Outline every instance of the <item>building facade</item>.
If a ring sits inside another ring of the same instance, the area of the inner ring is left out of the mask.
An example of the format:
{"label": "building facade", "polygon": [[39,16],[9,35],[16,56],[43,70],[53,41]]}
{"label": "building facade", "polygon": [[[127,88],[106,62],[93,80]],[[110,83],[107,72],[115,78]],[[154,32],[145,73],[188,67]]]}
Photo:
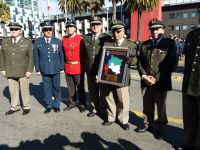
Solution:
{"label": "building facade", "polygon": [[[38,0],[0,0],[0,2],[5,2],[10,7],[11,19],[10,21],[13,22],[17,22],[23,26],[22,28],[24,37],[30,38],[30,32],[33,36],[33,38],[35,38],[41,35],[39,26],[42,20],[44,20],[44,14],[43,16],[40,12],[39,14],[39,9]],[[1,24],[0,29],[0,36],[9,36],[10,34],[9,27],[8,29],[7,24]]]}
{"label": "building facade", "polygon": [[165,32],[166,36],[168,36],[171,34],[175,35],[180,38],[185,39],[187,34],[192,30],[196,28],[200,27],[198,22],[198,18],[197,7],[200,7],[200,0],[188,0],[187,3],[182,0],[182,2],[177,0],[178,1],[177,3],[169,1],[169,3],[168,4],[166,0],[162,8],[162,15],[163,21],[166,27],[166,31]]}

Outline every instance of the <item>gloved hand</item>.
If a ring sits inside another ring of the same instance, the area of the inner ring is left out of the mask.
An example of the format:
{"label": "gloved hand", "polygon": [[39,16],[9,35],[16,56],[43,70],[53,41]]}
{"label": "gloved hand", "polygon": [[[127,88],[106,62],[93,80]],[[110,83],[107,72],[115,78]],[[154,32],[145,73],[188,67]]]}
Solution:
{"label": "gloved hand", "polygon": [[2,75],[5,77],[6,72],[5,71],[1,71]]}

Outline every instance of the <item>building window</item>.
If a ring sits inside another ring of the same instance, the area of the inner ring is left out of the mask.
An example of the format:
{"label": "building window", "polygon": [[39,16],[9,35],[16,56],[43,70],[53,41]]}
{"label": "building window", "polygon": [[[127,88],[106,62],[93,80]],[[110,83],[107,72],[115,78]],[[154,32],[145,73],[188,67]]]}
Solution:
{"label": "building window", "polygon": [[175,17],[175,14],[169,14],[169,18],[172,19],[176,18]]}
{"label": "building window", "polygon": [[196,17],[197,16],[197,12],[196,11],[192,11],[191,13],[191,17]]}
{"label": "building window", "polygon": [[180,30],[180,25],[176,25],[175,28],[175,30]]}
{"label": "building window", "polygon": [[182,25],[182,29],[185,30],[186,30],[190,29],[189,25]]}
{"label": "building window", "polygon": [[189,17],[189,13],[188,12],[184,12],[183,14],[183,18],[188,18]]}
{"label": "building window", "polygon": [[182,13],[176,13],[176,18],[178,19],[182,18]]}
{"label": "building window", "polygon": [[169,25],[171,26],[168,26],[168,30],[171,30],[169,31],[174,30],[174,26],[173,25]]}
{"label": "building window", "polygon": [[190,29],[195,29],[196,27],[196,25],[195,24],[191,24],[190,27]]}

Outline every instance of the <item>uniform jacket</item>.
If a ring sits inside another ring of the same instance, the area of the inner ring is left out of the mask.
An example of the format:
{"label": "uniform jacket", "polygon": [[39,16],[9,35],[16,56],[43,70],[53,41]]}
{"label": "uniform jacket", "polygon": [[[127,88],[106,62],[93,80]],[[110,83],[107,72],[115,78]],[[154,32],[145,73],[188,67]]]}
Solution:
{"label": "uniform jacket", "polygon": [[62,45],[61,41],[58,39],[53,37],[52,36],[49,44],[47,44],[44,38],[43,36],[43,38],[39,38],[35,41],[34,48],[34,56],[35,68],[36,72],[40,71],[42,75],[43,74],[47,74],[45,75],[52,74],[56,74],[60,72],[62,70],[64,70],[64,59]]}
{"label": "uniform jacket", "polygon": [[103,33],[100,33],[100,34],[95,41],[94,43],[92,39],[92,34],[90,33],[86,35],[85,35],[83,39],[82,47],[83,55],[82,57],[85,58],[86,70],[87,75],[88,75],[95,78],[98,72],[99,63],[100,57],[100,52],[102,49],[104,42],[109,41],[111,38],[111,36],[107,34]]}
{"label": "uniform jacket", "polygon": [[68,74],[80,74],[81,72],[80,55],[81,51],[81,45],[82,39],[81,35],[76,34],[74,37],[71,37],[67,36],[63,37],[63,41],[62,43],[64,51],[65,61],[65,73]]}
{"label": "uniform jacket", "polygon": [[[130,63],[127,65],[131,66],[129,65],[135,65],[137,64],[137,60],[136,53],[137,47],[136,43],[130,40],[126,39],[124,39],[124,41],[122,43],[120,47],[127,47],[129,48],[131,53],[130,54],[130,58],[128,59],[131,59]],[[115,40],[112,39],[110,42],[107,42],[103,45],[106,46],[116,46],[116,44]],[[126,79],[125,86],[131,85],[130,84],[130,69],[128,69],[128,75]]]}
{"label": "uniform jacket", "polygon": [[0,50],[0,57],[1,65],[0,67],[1,71],[6,71],[6,77],[12,77],[16,78],[21,77],[25,77],[27,71],[28,72],[32,72],[33,70],[34,65],[33,56],[33,49],[31,41],[23,37],[22,36],[16,44],[15,45],[12,41],[12,38],[10,37],[3,39],[2,44]]}
{"label": "uniform jacket", "polygon": [[188,34],[186,39],[184,51],[185,55],[185,65],[183,81],[182,91],[190,95],[200,97],[200,28],[199,28],[192,31]]}
{"label": "uniform jacket", "polygon": [[[161,37],[160,42],[155,45],[153,44],[153,40],[148,40],[142,43],[138,60],[138,71],[140,75],[140,76],[145,75],[149,75],[154,76],[157,80],[157,81],[154,86],[153,84],[151,87],[157,90],[162,91],[168,91],[172,89],[171,78],[171,74],[175,68],[176,67],[177,59],[177,51],[175,43],[175,41],[168,38]],[[142,80],[141,84],[143,88],[149,86]]]}

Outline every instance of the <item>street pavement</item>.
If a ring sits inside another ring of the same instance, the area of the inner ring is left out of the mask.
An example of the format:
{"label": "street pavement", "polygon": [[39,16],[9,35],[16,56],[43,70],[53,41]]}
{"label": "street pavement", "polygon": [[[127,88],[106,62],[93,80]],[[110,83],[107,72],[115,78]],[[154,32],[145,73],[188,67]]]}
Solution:
{"label": "street pavement", "polygon": [[[34,74],[31,78],[30,83],[30,90],[32,110],[29,115],[23,116],[21,111],[9,116],[5,116],[5,112],[9,110],[9,94],[7,80],[1,76],[0,79],[0,135],[0,150],[105,150],[137,150],[141,149],[146,150],[173,150],[175,145],[181,145],[183,142],[183,126],[181,122],[177,122],[182,119],[181,96],[181,87],[182,71],[178,70],[172,77],[174,86],[173,91],[168,94],[167,105],[167,111],[168,115],[172,120],[169,121],[169,125],[164,129],[164,140],[156,140],[150,132],[142,133],[137,133],[134,131],[142,122],[141,114],[142,110],[142,99],[140,91],[140,80],[136,70],[134,68],[131,72],[131,77],[132,77],[130,89],[130,118],[129,122],[130,126],[130,131],[124,131],[119,125],[115,123],[110,126],[104,126],[100,124],[104,121],[97,116],[90,118],[86,117],[88,112],[80,113],[77,108],[71,110],[66,112],[62,110],[66,104],[66,100],[68,96],[67,87],[64,75],[61,75],[61,86],[62,94],[61,112],[57,113],[53,112],[53,111],[48,114],[43,113],[45,105],[43,101],[43,94],[41,78]],[[87,98],[88,96],[88,91],[86,86]]]}

